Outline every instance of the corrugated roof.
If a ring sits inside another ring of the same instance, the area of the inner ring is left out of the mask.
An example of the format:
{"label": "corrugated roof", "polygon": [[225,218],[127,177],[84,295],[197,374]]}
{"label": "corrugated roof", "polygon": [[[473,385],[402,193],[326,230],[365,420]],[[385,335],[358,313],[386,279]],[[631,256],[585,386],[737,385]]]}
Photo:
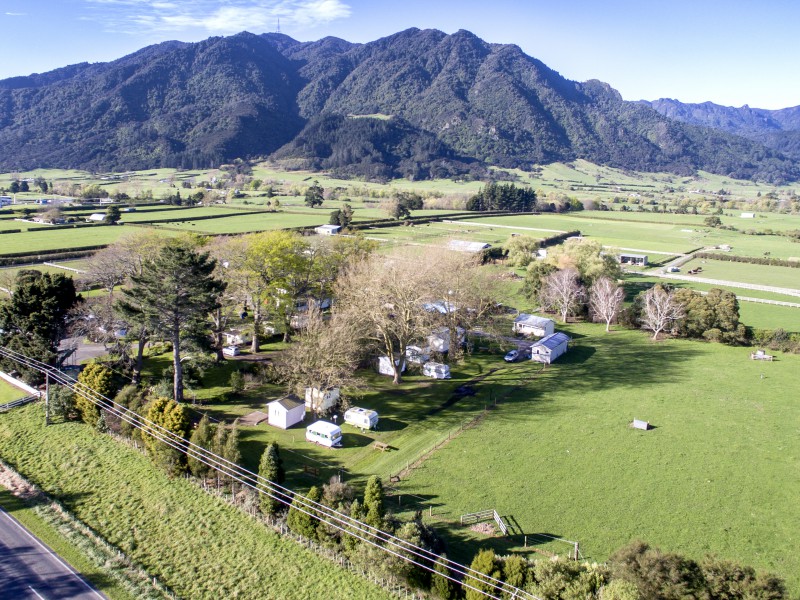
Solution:
{"label": "corrugated roof", "polygon": [[297,395],[293,394],[289,394],[289,395],[274,401],[269,404],[277,403],[279,404],[288,411],[298,407],[299,406],[305,406],[305,402],[298,397]]}
{"label": "corrugated roof", "polygon": [[449,249],[457,251],[476,253],[491,247],[491,244],[482,242],[478,242],[459,240],[451,240],[448,244]]}
{"label": "corrugated roof", "polygon": [[561,332],[556,332],[545,337],[538,341],[534,346],[543,346],[551,350],[566,342],[570,340],[569,336]]}
{"label": "corrugated roof", "polygon": [[514,323],[522,323],[533,326],[544,327],[548,324],[552,322],[552,320],[547,318],[529,314],[521,313],[515,318]]}

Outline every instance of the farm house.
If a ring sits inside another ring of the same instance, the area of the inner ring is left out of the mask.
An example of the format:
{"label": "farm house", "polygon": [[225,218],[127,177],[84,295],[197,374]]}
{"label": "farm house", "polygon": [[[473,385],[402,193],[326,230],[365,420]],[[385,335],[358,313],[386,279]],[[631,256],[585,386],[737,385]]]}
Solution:
{"label": "farm house", "polygon": [[340,233],[341,227],[340,225],[326,224],[327,225],[322,225],[315,228],[315,232],[319,235],[336,235]]}
{"label": "farm house", "polygon": [[315,387],[305,387],[305,406],[310,410],[317,413],[326,411],[334,406],[340,398],[340,392],[339,388],[334,388],[322,390]]}
{"label": "farm house", "polygon": [[557,358],[567,352],[570,339],[566,334],[559,332],[548,335],[537,342],[531,347],[531,360],[547,364],[554,362]]}
{"label": "farm house", "polygon": [[300,398],[293,394],[290,394],[284,397],[267,404],[268,412],[268,423],[273,426],[283,429],[287,429],[292,426],[303,421],[305,414],[305,404]]}
{"label": "farm house", "polygon": [[512,331],[523,335],[529,335],[539,337],[543,337],[554,333],[555,323],[550,319],[546,318],[524,313],[520,313],[514,320]]}
{"label": "farm house", "polygon": [[435,362],[428,362],[423,365],[423,375],[429,377],[436,379],[450,379],[451,375],[449,365]]}

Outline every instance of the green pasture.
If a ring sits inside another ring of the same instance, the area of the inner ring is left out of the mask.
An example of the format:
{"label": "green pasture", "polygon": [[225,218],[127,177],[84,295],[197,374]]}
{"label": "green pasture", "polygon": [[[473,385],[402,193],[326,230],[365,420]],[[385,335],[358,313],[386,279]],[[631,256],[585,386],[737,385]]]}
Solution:
{"label": "green pasture", "polygon": [[0,416],[0,456],[62,503],[78,518],[168,586],[180,598],[329,598],[358,599],[387,598],[388,594],[292,541],[282,538],[241,511],[214,497],[184,479],[171,479],[156,469],[144,454],[80,423],[63,423],[44,428],[41,404],[34,404]]}
{"label": "green pasture", "polygon": [[[580,542],[582,554],[591,560],[601,560],[632,539],[641,539],[667,550],[697,557],[710,553],[766,569],[785,577],[796,592],[800,587],[800,558],[784,549],[797,545],[800,504],[794,500],[800,493],[800,439],[794,402],[800,390],[798,355],[779,355],[773,364],[749,360],[750,349],[676,340],[652,343],[642,331],[617,331],[606,335],[600,325],[569,326],[573,341],[569,354],[539,374],[534,364],[519,364],[516,368],[529,370],[530,382],[509,389],[510,395],[477,427],[469,429],[439,450],[398,487],[400,492],[417,496],[434,509],[455,558],[465,560],[476,547],[490,545],[501,551],[523,551],[524,535],[548,534]],[[459,515],[494,508],[512,525],[514,534],[507,538],[485,538],[458,526]],[[628,427],[633,418],[650,421],[656,428],[646,432]]]}
{"label": "green pasture", "polygon": [[96,225],[92,227],[76,228],[68,228],[38,232],[32,231],[10,234],[0,236],[0,255],[7,253],[34,252],[45,250],[70,249],[80,247],[114,243],[124,237],[141,230],[137,228],[129,227]]}
{"label": "green pasture", "polygon": [[555,234],[551,232],[536,231],[521,229],[493,227],[487,227],[473,224],[471,219],[450,223],[435,222],[409,226],[399,225],[395,227],[375,228],[362,229],[361,232],[368,238],[387,241],[396,244],[419,244],[444,245],[451,239],[485,242],[496,246],[504,243],[515,233],[539,239]]}
{"label": "green pasture", "polygon": [[740,320],[747,325],[759,329],[782,329],[792,332],[800,332],[800,308],[787,307],[774,305],[742,301],[739,304]]}
{"label": "green pasture", "polygon": [[4,380],[0,380],[0,404],[2,404],[16,400],[25,396],[27,394],[18,388],[8,383]]}
{"label": "green pasture", "polygon": [[[699,277],[779,287],[800,291],[800,268],[766,265],[760,265],[747,263],[705,259],[693,259],[684,265],[681,269],[683,273],[691,269],[702,267],[702,272],[697,275]],[[743,290],[741,294],[746,295],[751,290]]]}
{"label": "green pasture", "polygon": [[152,227],[157,230],[166,227],[171,229],[201,233],[218,234],[235,234],[296,227],[313,227],[328,223],[329,217],[328,213],[313,215],[298,214],[281,212],[273,213],[266,212],[262,214],[252,215],[233,214],[228,217],[208,220],[161,223],[152,224]]}

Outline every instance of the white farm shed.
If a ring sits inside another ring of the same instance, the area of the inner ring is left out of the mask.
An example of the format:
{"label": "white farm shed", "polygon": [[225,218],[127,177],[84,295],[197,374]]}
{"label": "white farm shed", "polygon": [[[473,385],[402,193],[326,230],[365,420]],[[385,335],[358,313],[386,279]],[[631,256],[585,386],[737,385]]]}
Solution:
{"label": "white farm shed", "polygon": [[566,334],[559,332],[548,335],[537,342],[531,347],[531,359],[534,361],[549,364],[553,362],[568,350],[568,343],[570,339]]}
{"label": "white farm shed", "polygon": [[[446,327],[442,327],[433,331],[428,337],[428,342],[431,350],[442,353],[449,352],[451,340],[450,339],[450,330]],[[463,343],[465,338],[465,331],[463,328],[457,327],[458,342],[459,344]]]}
{"label": "white farm shed", "polygon": [[333,388],[324,390],[314,387],[305,387],[305,406],[310,410],[318,413],[323,412],[333,407],[339,399],[340,395],[340,388]]}
{"label": "white farm shed", "polygon": [[251,339],[248,333],[241,329],[231,329],[223,333],[225,340],[225,346],[237,345],[241,345],[249,343]]}
{"label": "white farm shed", "polygon": [[282,398],[274,401],[267,404],[268,412],[268,423],[273,426],[283,429],[287,429],[292,426],[303,421],[305,414],[305,404],[300,398],[293,394],[290,394]]}
{"label": "white farm shed", "polygon": [[525,313],[521,313],[515,318],[512,330],[515,333],[540,337],[544,337],[554,333],[555,323],[550,319]]}
{"label": "white farm shed", "polygon": [[742,212],[740,216],[740,218],[747,219],[754,219],[755,217],[755,213],[749,212]]}
{"label": "white farm shed", "polygon": [[326,224],[327,225],[322,225],[315,228],[315,232],[320,235],[334,235],[339,234],[342,229],[340,225]]}
{"label": "white farm shed", "polygon": [[[378,365],[377,369],[379,374],[394,376],[394,369],[392,365],[391,359],[387,356],[380,356],[378,359]],[[404,372],[406,369],[406,361],[403,361],[401,372]],[[399,365],[399,360],[395,362]]]}
{"label": "white farm shed", "polygon": [[429,377],[436,379],[450,379],[451,377],[449,365],[435,362],[428,362],[423,365],[423,375]]}
{"label": "white farm shed", "polygon": [[459,240],[451,240],[448,244],[448,249],[450,250],[462,252],[475,253],[481,252],[491,247],[490,243]]}
{"label": "white farm shed", "polygon": [[101,222],[105,220],[106,214],[104,213],[91,213],[87,218],[88,221],[93,222]]}

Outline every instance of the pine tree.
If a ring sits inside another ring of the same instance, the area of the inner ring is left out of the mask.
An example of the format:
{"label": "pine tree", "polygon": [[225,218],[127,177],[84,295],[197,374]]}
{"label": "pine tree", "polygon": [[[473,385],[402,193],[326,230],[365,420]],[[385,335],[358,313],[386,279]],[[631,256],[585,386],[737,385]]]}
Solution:
{"label": "pine tree", "polygon": [[[274,483],[283,484],[285,476],[281,458],[279,452],[279,448],[277,443],[271,442],[267,446],[262,454],[259,466],[259,476]],[[265,492],[260,495],[260,507],[262,512],[267,515],[274,515],[278,513],[284,505],[281,501],[270,496],[269,494],[275,495],[275,491],[273,487],[261,482],[258,487]]]}
{"label": "pine tree", "polygon": [[[166,397],[157,397],[150,402],[147,411],[147,419],[162,428],[166,429],[181,438],[186,438],[189,424],[189,418],[184,406]],[[144,439],[145,444],[154,462],[163,468],[171,475],[176,475],[184,472],[186,468],[186,456],[178,449],[148,435]]]}
{"label": "pine tree", "polygon": [[450,600],[454,597],[455,591],[455,587],[453,581],[444,576],[452,576],[446,562],[447,556],[443,553],[437,560],[434,566],[434,574],[432,575],[431,590],[434,596],[439,600]]}
{"label": "pine tree", "polygon": [[99,416],[96,423],[96,430],[100,433],[104,434],[109,432],[109,428],[106,419],[106,413],[104,410],[100,410]]}
{"label": "pine tree", "polygon": [[235,421],[233,425],[230,429],[226,438],[222,454],[223,458],[224,458],[231,463],[238,465],[242,462],[242,458],[239,446],[240,440],[240,435],[237,423]]}
{"label": "pine tree", "polygon": [[[497,592],[496,585],[487,578],[480,575],[469,575],[464,578],[466,600],[485,600],[486,596],[482,591],[496,596]],[[473,560],[470,569],[499,580],[501,573],[496,562],[494,550],[489,549],[485,549],[479,551]]]}
{"label": "pine tree", "polygon": [[[204,414],[197,426],[192,432],[189,440],[195,445],[210,450],[212,446],[213,436],[212,427],[208,415]],[[191,473],[195,476],[201,478],[208,477],[211,471],[211,467],[206,464],[197,457],[190,454],[187,459],[188,466]]]}
{"label": "pine tree", "polygon": [[366,512],[365,522],[372,527],[379,528],[383,527],[383,519],[385,515],[384,500],[384,492],[381,479],[378,476],[374,475],[369,478],[365,491],[364,500],[364,508]]}
{"label": "pine tree", "polygon": [[[107,367],[101,363],[91,362],[81,372],[78,377],[78,382],[87,387],[97,394],[107,397],[112,396],[114,392],[113,381],[113,372]],[[91,392],[87,392],[85,395],[80,393],[76,395],[75,405],[80,414],[83,421],[91,426],[96,427],[100,416],[100,411],[95,403],[85,396],[95,397]]]}
{"label": "pine tree", "polygon": [[287,524],[292,531],[308,539],[312,540],[316,540],[316,532],[319,520],[315,515],[316,511],[309,507],[307,500],[313,502],[319,502],[322,496],[319,488],[313,486],[305,497],[298,494],[293,500],[287,518]]}

